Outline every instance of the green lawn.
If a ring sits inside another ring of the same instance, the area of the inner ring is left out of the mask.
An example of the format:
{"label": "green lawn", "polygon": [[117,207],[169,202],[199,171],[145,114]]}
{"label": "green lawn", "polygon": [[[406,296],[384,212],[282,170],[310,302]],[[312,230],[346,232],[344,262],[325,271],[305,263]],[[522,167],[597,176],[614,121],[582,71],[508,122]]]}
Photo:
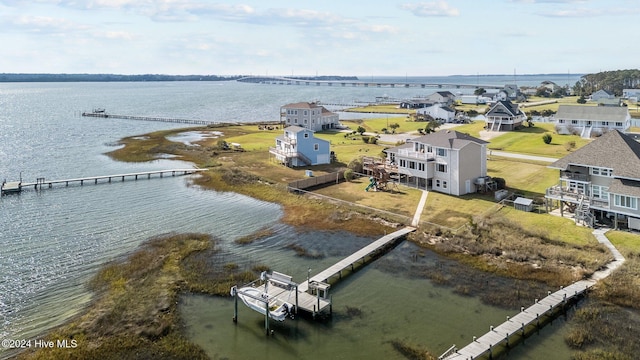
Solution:
{"label": "green lawn", "polygon": [[[532,127],[525,127],[519,130],[503,133],[505,134],[492,138],[488,147],[489,149],[551,157],[560,158],[581,147],[590,142],[590,140],[582,138],[576,135],[560,135],[555,133],[554,124],[548,123],[537,123]],[[552,135],[552,142],[549,144],[545,144],[542,138],[545,133]],[[567,150],[567,143],[574,141],[576,145],[572,150]]]}
{"label": "green lawn", "polygon": [[474,195],[468,195],[457,197],[430,191],[420,220],[455,229],[469,223],[472,216],[485,213],[496,206],[496,202],[489,197],[485,197]]}
{"label": "green lawn", "polygon": [[520,224],[523,228],[538,231],[551,238],[556,240],[579,245],[593,244],[594,238],[592,233],[593,229],[580,226],[576,226],[573,220],[548,214],[540,214],[533,212],[526,213],[509,206],[501,209],[500,213],[509,219]]}
{"label": "green lawn", "polygon": [[546,189],[557,183],[558,179],[558,171],[547,167],[548,163],[532,162],[526,162],[517,159],[507,158],[491,157],[487,164],[488,169],[487,174],[492,177],[497,177],[505,179],[508,190],[522,193],[528,197],[539,197],[544,196]]}
{"label": "green lawn", "polygon": [[632,252],[636,254],[640,253],[640,238],[637,233],[633,233],[618,231],[610,231],[606,233],[606,237],[611,241],[613,245],[621,251],[622,251],[625,256]]}

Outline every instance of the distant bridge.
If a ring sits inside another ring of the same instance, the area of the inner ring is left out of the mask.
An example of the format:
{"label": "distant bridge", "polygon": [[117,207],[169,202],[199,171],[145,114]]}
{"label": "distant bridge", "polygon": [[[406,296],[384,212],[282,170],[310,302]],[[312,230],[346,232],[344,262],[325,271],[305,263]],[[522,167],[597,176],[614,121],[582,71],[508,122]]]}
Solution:
{"label": "distant bridge", "polygon": [[425,88],[468,88],[503,89],[504,85],[459,84],[457,83],[444,83],[406,82],[376,81],[368,81],[340,79],[329,80],[304,79],[287,77],[267,76],[248,76],[235,80],[240,82],[251,83],[289,85],[324,86],[347,87],[375,87],[398,88],[408,88],[412,87]]}

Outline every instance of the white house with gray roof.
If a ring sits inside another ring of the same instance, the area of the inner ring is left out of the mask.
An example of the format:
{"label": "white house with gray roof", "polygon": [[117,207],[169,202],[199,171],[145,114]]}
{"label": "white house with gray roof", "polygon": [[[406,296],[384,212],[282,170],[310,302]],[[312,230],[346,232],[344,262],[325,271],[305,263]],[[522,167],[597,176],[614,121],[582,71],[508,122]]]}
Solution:
{"label": "white house with gray roof", "polygon": [[556,132],[563,134],[579,134],[584,138],[589,138],[593,135],[600,135],[610,130],[618,130],[623,132],[627,132],[631,125],[631,117],[627,107],[591,106],[569,105],[560,105],[557,112],[554,116],[556,124]]}
{"label": "white house with gray roof", "polygon": [[397,166],[397,172],[410,185],[425,189],[429,189],[451,195],[461,195],[476,192],[478,188],[477,178],[486,178],[487,164],[486,150],[487,142],[453,130],[442,130],[410,140],[406,144],[386,150],[388,163]]}
{"label": "white house with gray roof", "polygon": [[575,212],[576,221],[592,225],[597,221],[607,222],[611,220],[616,228],[621,226],[640,230],[640,144],[630,137],[617,130],[612,130],[572,153],[549,165],[549,167],[560,170],[558,184],[547,189],[545,197],[549,202],[559,203],[562,213],[566,207]]}

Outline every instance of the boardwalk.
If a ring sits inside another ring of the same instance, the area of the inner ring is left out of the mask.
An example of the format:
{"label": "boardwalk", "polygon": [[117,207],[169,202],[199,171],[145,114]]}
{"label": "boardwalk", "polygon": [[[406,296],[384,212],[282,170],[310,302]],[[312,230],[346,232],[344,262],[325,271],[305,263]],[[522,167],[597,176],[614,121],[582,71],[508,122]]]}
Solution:
{"label": "boardwalk", "polygon": [[57,180],[48,180],[44,178],[39,178],[34,182],[25,182],[21,183],[21,188],[32,187],[35,189],[41,189],[45,186],[51,188],[55,184],[64,184],[66,187],[73,183],[77,183],[83,186],[85,182],[92,182],[97,185],[100,179],[109,183],[113,180],[119,180],[123,181],[127,178],[137,180],[141,177],[145,177],[149,179],[154,175],[158,176],[161,178],[167,175],[173,176],[193,174],[201,171],[205,171],[208,169],[175,169],[150,171],[108,175],[107,175],[73,178]]}
{"label": "boardwalk", "polygon": [[515,342],[513,337],[518,336],[522,339],[532,327],[538,329],[544,316],[553,316],[554,312],[565,305],[583,294],[600,280],[606,277],[624,263],[624,258],[620,253],[608,240],[604,235],[607,230],[594,230],[594,234],[598,240],[610,249],[615,260],[608,264],[606,268],[595,273],[590,279],[579,281],[549,295],[541,300],[536,302],[513,317],[496,327],[490,327],[489,332],[479,338],[474,338],[470,344],[461,349],[456,349],[455,345],[442,355],[438,359],[455,360],[472,360],[481,357],[493,357],[495,349],[502,345],[509,347],[511,342]]}
{"label": "boardwalk", "polygon": [[406,227],[384,236],[368,245],[351,255],[345,258],[309,279],[309,282],[298,285],[298,290],[305,293],[308,289],[308,284],[314,282],[321,283],[325,283],[332,277],[337,275],[341,277],[342,271],[348,268],[352,270],[357,262],[362,260],[364,262],[366,256],[371,256],[379,251],[379,250],[392,243],[396,240],[416,230],[412,227]]}

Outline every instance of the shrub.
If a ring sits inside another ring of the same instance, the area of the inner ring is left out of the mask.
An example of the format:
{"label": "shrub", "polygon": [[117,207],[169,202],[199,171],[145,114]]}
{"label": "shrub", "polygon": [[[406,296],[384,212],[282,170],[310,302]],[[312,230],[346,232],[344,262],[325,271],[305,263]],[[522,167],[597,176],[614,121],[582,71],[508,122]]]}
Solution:
{"label": "shrub", "polygon": [[354,171],[351,169],[346,169],[344,172],[344,176],[347,182],[348,181],[352,181],[354,177]]}
{"label": "shrub", "polygon": [[368,144],[370,140],[370,137],[368,136],[362,136],[362,139],[364,143]]}
{"label": "shrub", "polygon": [[552,136],[550,134],[546,133],[542,136],[542,138],[545,144],[550,144],[552,141]]}
{"label": "shrub", "polygon": [[570,141],[564,144],[566,150],[569,151],[570,151],[576,147],[576,142],[574,141]]}
{"label": "shrub", "polygon": [[356,158],[350,161],[348,165],[347,164],[348,169],[352,170],[354,172],[358,173],[362,173],[363,171],[363,162],[361,157],[357,158]]}

